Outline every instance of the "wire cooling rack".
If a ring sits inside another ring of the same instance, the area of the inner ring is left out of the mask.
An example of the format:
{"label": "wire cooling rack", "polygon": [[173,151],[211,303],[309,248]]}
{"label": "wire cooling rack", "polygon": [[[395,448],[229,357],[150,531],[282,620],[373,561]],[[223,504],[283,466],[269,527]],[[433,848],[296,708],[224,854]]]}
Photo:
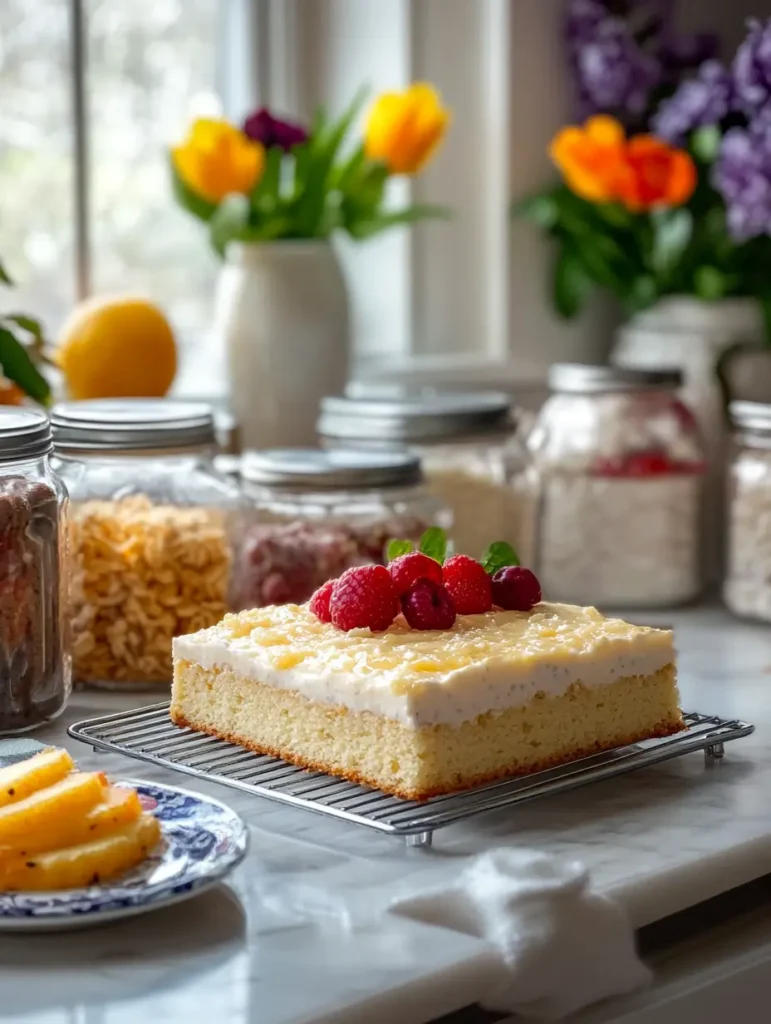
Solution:
{"label": "wire cooling rack", "polygon": [[98,750],[115,752],[290,805],[303,808],[405,838],[409,846],[430,846],[433,831],[485,811],[511,806],[532,799],[558,793],[703,749],[708,762],[723,757],[725,742],[747,736],[755,730],[753,724],[692,712],[684,715],[686,729],[673,736],[649,740],[581,759],[547,770],[420,802],[407,801],[323,773],[309,772],[271,756],[256,754],[235,745],[171,723],[168,702],[89,720],[70,726],[68,734]]}

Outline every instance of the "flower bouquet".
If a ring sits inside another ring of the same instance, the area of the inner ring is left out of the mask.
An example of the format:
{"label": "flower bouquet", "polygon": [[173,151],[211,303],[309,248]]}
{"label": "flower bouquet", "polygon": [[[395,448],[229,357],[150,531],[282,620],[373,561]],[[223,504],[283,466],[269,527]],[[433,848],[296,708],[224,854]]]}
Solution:
{"label": "flower bouquet", "polygon": [[428,84],[414,84],[402,92],[379,95],[368,114],[363,138],[346,147],[346,142],[365,98],[361,92],[340,119],[330,120],[320,111],[310,128],[279,119],[265,109],[255,112],[239,128],[224,120],[201,119],[194,122],[186,139],[171,150],[172,179],[176,198],[187,211],[208,224],[211,243],[221,256],[230,241],[259,242],[286,239],[325,239],[338,229],[357,239],[365,239],[392,226],[447,214],[442,207],[417,204],[395,210],[385,208],[386,183],[394,175],[414,175],[427,163],[446,133],[450,118],[436,91]]}
{"label": "flower bouquet", "polygon": [[[661,46],[657,58],[642,53],[628,24],[599,0],[575,0],[570,27],[582,13],[584,35],[569,35],[574,70],[579,69],[582,108],[602,102],[606,109],[597,111],[581,126],[561,128],[551,143],[550,154],[562,176],[561,183],[519,204],[518,211],[538,223],[558,244],[553,283],[554,306],[565,318],[577,315],[593,288],[607,289],[618,299],[627,315],[651,306],[664,295],[690,295],[710,301],[728,297],[753,297],[761,304],[768,334],[771,338],[771,126],[771,20],[763,26],[754,20],[729,69],[711,57],[700,63],[694,77],[686,77],[677,85],[664,77]],[[629,137],[621,120],[624,103],[634,127]],[[588,11],[594,12],[594,37],[588,36]],[[610,24],[613,31],[600,32],[598,24]],[[711,49],[699,36],[702,53]]]}

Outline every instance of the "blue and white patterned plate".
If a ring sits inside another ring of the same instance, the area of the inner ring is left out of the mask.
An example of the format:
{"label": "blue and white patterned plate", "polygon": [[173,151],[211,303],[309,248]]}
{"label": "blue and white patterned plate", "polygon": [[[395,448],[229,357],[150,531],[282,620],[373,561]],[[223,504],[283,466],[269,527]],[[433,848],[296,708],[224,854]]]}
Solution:
{"label": "blue and white patterned plate", "polygon": [[163,840],[143,864],[111,883],[81,889],[52,892],[0,893],[0,931],[43,930],[67,930],[86,927],[137,914],[184,900],[218,883],[244,858],[248,847],[248,830],[241,818],[219,801],[181,789],[139,781],[122,782],[136,789],[146,810],[152,811],[162,824]]}

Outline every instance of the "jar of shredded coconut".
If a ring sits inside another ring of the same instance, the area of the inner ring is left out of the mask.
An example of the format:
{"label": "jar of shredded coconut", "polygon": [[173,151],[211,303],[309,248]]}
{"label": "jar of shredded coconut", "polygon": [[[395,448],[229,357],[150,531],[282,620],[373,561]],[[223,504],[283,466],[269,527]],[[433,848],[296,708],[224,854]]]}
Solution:
{"label": "jar of shredded coconut", "polygon": [[238,466],[245,491],[256,511],[256,520],[247,529],[236,575],[237,603],[244,606],[306,602],[320,585],[353,566],[371,563],[385,564],[387,541],[396,538],[416,542],[429,526],[451,527],[451,515],[446,506],[427,491],[418,457],[405,453],[302,449],[278,449],[244,454]]}
{"label": "jar of shredded coconut", "polygon": [[72,648],[75,683],[111,688],[142,688],[171,685],[171,642],[173,637],[213,625],[234,607],[234,565],[241,547],[247,506],[238,483],[214,470],[213,459],[216,448],[214,417],[209,406],[168,400],[134,399],[69,402],[55,406],[52,415],[57,469],[70,492],[70,543],[72,563]]}
{"label": "jar of shredded coconut", "polygon": [[52,447],[49,417],[37,410],[0,408],[0,735],[19,733],[41,726],[61,713],[71,690],[71,668],[67,624],[66,491],[51,471],[49,460]]}
{"label": "jar of shredded coconut", "polygon": [[729,502],[728,515],[727,572],[723,588],[724,601],[735,614],[771,622],[771,404],[741,401],[731,403],[729,410],[735,438],[735,447],[729,470]]}
{"label": "jar of shredded coconut", "polygon": [[451,509],[453,518],[452,538],[455,550],[478,558],[492,541],[503,540],[514,545],[524,562],[530,562],[535,514],[529,491],[517,487],[526,465],[526,454],[516,434],[517,421],[508,396],[491,392],[463,393],[427,393],[400,398],[374,398],[328,397],[323,400],[317,430],[325,447],[347,446],[375,450],[415,451],[420,457],[429,491]]}
{"label": "jar of shredded coconut", "polygon": [[701,503],[705,463],[695,417],[676,395],[682,379],[677,370],[636,370],[576,364],[556,364],[550,372],[550,394],[527,441],[532,461],[523,481],[539,504],[535,567],[547,599],[606,607],[660,607],[682,604],[696,597],[701,589]]}

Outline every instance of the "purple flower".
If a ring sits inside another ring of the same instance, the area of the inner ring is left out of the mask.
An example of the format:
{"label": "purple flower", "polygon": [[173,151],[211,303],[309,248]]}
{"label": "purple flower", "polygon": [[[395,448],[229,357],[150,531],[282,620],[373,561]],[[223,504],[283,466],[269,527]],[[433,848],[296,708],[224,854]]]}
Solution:
{"label": "purple flower", "polygon": [[629,23],[624,18],[610,14],[602,0],[572,0],[566,23],[566,39],[569,58],[578,94],[579,114],[582,118],[601,111],[626,111],[637,115],[644,111],[651,91],[661,80],[661,67],[658,58],[643,50],[634,37]]}
{"label": "purple flower", "polygon": [[244,133],[253,140],[259,142],[266,147],[278,147],[287,152],[295,146],[305,142],[308,137],[307,131],[301,126],[294,123],[276,118],[265,108],[261,108],[246,119],[243,126]]}
{"label": "purple flower", "polygon": [[670,34],[664,39],[661,49],[661,56],[662,62],[668,72],[679,72],[697,68],[705,62],[714,60],[718,55],[720,46],[718,36],[713,33],[700,33],[678,35]]}
{"label": "purple flower", "polygon": [[767,109],[752,122],[747,129],[736,127],[728,130],[723,138],[719,155],[714,171],[714,183],[726,202],[728,227],[733,238],[740,242],[764,234],[771,234],[771,109]]}
{"label": "purple flower", "polygon": [[683,82],[675,94],[660,107],[652,122],[654,132],[661,138],[675,145],[682,145],[690,132],[701,126],[719,124],[732,108],[733,98],[733,82],[731,74],[717,61],[708,61],[702,65],[696,78]]}
{"label": "purple flower", "polygon": [[761,111],[771,98],[771,18],[765,24],[753,19],[748,22],[749,33],[746,39],[738,49],[733,66],[734,81],[737,96],[746,113],[751,116]]}

